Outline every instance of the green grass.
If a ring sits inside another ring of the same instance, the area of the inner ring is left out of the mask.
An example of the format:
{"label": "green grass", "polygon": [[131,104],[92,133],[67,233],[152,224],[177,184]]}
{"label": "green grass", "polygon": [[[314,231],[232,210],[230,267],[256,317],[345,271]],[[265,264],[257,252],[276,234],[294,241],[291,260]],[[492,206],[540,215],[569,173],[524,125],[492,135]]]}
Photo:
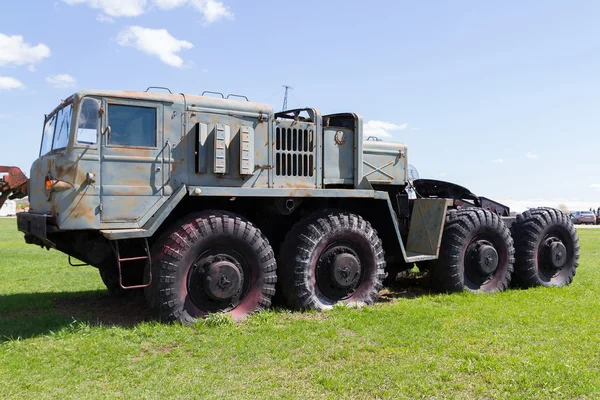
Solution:
{"label": "green grass", "polygon": [[24,244],[13,219],[0,222],[0,397],[11,398],[327,398],[518,398],[600,398],[600,230],[580,230],[582,257],[575,282],[568,288],[513,290],[494,295],[430,295],[418,288],[398,288],[385,296],[386,301],[364,309],[337,308],[327,313],[293,313],[283,310],[263,311],[236,325],[226,318],[214,317],[191,326],[163,325],[149,321],[148,310],[140,298],[128,303],[109,298],[94,268],[69,266],[65,255]]}

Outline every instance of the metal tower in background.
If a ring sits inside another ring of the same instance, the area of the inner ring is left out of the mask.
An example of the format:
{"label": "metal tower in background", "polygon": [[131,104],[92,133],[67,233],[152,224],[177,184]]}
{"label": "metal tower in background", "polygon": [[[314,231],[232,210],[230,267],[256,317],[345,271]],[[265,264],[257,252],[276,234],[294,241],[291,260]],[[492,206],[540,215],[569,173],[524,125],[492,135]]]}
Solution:
{"label": "metal tower in background", "polygon": [[283,85],[284,89],[285,87],[285,92],[284,97],[282,111],[288,110],[287,109],[288,91],[289,89],[293,89],[291,86],[287,85]]}

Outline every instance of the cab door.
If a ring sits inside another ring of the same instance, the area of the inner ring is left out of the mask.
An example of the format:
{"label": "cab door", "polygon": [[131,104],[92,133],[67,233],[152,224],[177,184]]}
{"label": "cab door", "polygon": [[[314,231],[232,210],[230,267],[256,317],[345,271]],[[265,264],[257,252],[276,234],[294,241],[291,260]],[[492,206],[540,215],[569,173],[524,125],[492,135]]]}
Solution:
{"label": "cab door", "polygon": [[163,121],[163,106],[161,103],[107,99],[104,104],[101,155],[101,223],[103,228],[113,227],[118,228],[136,228],[141,226],[162,203],[164,196]]}

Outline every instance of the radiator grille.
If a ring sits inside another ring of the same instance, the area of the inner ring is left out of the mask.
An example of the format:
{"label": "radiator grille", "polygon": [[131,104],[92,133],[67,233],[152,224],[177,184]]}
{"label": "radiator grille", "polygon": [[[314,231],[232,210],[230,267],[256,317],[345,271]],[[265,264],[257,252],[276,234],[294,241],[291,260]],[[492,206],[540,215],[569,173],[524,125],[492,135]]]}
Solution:
{"label": "radiator grille", "polygon": [[277,126],[276,130],[275,173],[278,176],[288,176],[311,177],[314,175],[314,132],[310,129],[282,128]]}

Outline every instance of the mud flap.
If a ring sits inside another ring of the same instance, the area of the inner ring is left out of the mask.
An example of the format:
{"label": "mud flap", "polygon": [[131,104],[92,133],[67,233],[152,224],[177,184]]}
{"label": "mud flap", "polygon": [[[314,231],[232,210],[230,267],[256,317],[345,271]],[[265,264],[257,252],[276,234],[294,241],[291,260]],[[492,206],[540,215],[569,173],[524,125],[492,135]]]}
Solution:
{"label": "mud flap", "polygon": [[415,199],[413,207],[406,249],[407,256],[411,256],[415,254],[435,256],[437,258],[439,251],[448,203],[448,199]]}

